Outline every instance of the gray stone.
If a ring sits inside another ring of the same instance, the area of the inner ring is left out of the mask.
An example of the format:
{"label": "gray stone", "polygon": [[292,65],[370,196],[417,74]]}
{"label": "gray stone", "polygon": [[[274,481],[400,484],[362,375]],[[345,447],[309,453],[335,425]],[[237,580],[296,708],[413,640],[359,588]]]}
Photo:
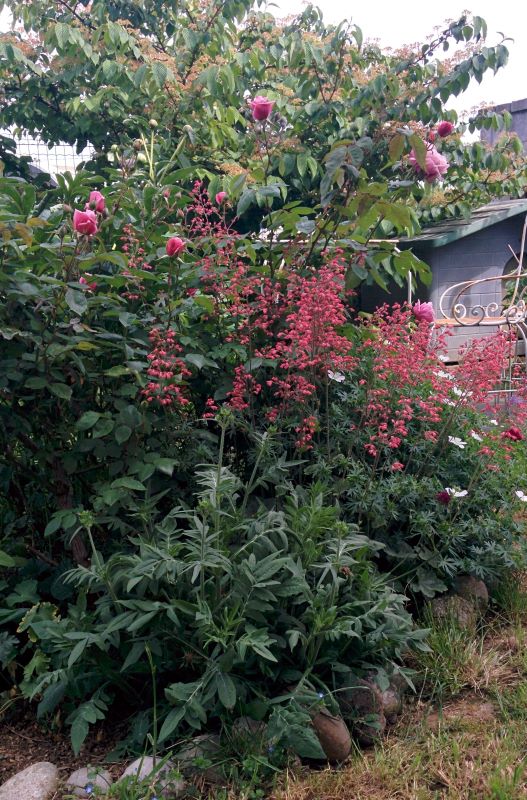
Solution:
{"label": "gray stone", "polygon": [[0,800],[48,800],[55,792],[57,788],[59,775],[57,767],[49,762],[38,762],[28,767],[11,778],[0,787]]}
{"label": "gray stone", "polygon": [[233,723],[231,730],[231,734],[235,736],[264,738],[267,728],[266,722],[258,721],[246,716],[243,716],[236,719]]}
{"label": "gray stone", "polygon": [[343,716],[347,723],[351,725],[353,733],[360,743],[366,746],[376,743],[386,728],[386,718],[384,713],[381,693],[377,685],[372,681],[353,676],[353,683],[343,692],[339,694],[339,702]]}
{"label": "gray stone", "polygon": [[474,604],[480,613],[484,613],[487,609],[489,602],[489,596],[487,588],[483,581],[470,575],[458,575],[454,582],[454,590],[455,594]]}
{"label": "gray stone", "polygon": [[180,777],[172,777],[170,773],[177,773],[177,766],[171,761],[160,762],[158,758],[156,762],[153,757],[145,756],[134,761],[126,768],[117,783],[128,777],[135,776],[139,781],[148,780],[150,784],[156,787],[156,792],[157,796],[165,798],[168,800],[175,800],[183,795],[186,789],[186,782]]}
{"label": "gray stone", "polygon": [[478,618],[478,612],[474,604],[460,596],[456,595],[445,595],[440,597],[435,598],[430,602],[429,606],[432,617],[436,622],[443,623],[452,622],[457,625],[462,629],[471,630],[475,629]]}
{"label": "gray stone", "polygon": [[343,718],[334,716],[325,709],[321,709],[312,719],[312,723],[322,748],[329,762],[342,762],[346,760],[350,753],[351,749],[351,738],[349,730]]}
{"label": "gray stone", "polygon": [[394,725],[402,709],[402,700],[401,695],[396,686],[390,685],[385,691],[381,692],[381,699],[383,712],[389,725]]}
{"label": "gray stone", "polygon": [[405,678],[402,674],[398,672],[394,672],[390,678],[390,686],[396,689],[402,698],[410,688],[409,684]]}
{"label": "gray stone", "polygon": [[74,796],[82,798],[88,798],[92,796],[93,789],[90,791],[86,791],[86,787],[95,787],[103,793],[106,793],[113,781],[111,775],[108,771],[101,768],[91,767],[85,767],[77,770],[71,774],[65,783],[66,787]]}
{"label": "gray stone", "polygon": [[221,752],[220,737],[214,734],[204,734],[195,737],[174,754],[173,759],[184,776],[202,777],[209,782],[217,784],[224,782],[224,777],[222,773],[221,768],[218,764],[212,763],[208,766],[201,767],[198,760],[202,759],[210,762],[221,761]]}

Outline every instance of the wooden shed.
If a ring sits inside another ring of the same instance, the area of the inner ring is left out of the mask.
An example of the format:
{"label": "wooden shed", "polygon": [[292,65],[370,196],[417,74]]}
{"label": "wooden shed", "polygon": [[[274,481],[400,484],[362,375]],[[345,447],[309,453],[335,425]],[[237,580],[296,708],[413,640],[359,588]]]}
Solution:
{"label": "wooden shed", "polygon": [[[430,286],[417,285],[412,292],[412,300],[432,301],[438,324],[451,328],[454,334],[449,337],[449,360],[455,361],[460,344],[473,337],[489,335],[508,321],[506,316],[514,288],[515,280],[501,280],[502,276],[517,270],[523,230],[527,213],[527,198],[495,202],[475,210],[469,219],[448,220],[425,229],[418,235],[398,242],[401,249],[411,248],[416,255],[431,267],[432,281]],[[369,311],[386,302],[400,302],[407,299],[409,291],[393,286],[388,296],[379,287],[365,287],[362,293],[361,304],[363,310]]]}

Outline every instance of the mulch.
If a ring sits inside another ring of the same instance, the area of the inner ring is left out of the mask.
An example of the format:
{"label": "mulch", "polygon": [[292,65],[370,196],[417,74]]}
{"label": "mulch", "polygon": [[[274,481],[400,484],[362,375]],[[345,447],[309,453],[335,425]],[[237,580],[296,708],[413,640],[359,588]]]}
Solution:
{"label": "mulch", "polygon": [[108,764],[104,759],[113,750],[119,738],[117,731],[101,728],[88,737],[79,755],[75,755],[71,748],[68,729],[55,727],[45,722],[40,723],[35,720],[34,712],[26,709],[16,714],[10,714],[8,718],[0,719],[0,785],[14,775],[32,764],[42,761],[49,761],[57,766],[62,780],[66,779],[70,773],[81,767],[103,765],[116,777],[123,771],[123,764]]}

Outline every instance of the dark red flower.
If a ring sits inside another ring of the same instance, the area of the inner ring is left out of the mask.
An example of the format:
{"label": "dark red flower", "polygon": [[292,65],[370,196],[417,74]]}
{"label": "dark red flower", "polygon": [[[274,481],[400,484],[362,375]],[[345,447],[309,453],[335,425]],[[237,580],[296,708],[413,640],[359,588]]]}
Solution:
{"label": "dark red flower", "polygon": [[507,439],[514,441],[520,441],[524,439],[522,432],[516,427],[511,427],[502,433],[502,438]]}
{"label": "dark red flower", "polygon": [[449,504],[451,500],[451,496],[449,492],[445,490],[441,490],[443,491],[438,492],[436,496],[436,501],[446,506],[447,505]]}
{"label": "dark red flower", "polygon": [[437,128],[437,132],[439,136],[443,138],[449,136],[454,130],[454,125],[449,121],[443,121],[438,124]]}

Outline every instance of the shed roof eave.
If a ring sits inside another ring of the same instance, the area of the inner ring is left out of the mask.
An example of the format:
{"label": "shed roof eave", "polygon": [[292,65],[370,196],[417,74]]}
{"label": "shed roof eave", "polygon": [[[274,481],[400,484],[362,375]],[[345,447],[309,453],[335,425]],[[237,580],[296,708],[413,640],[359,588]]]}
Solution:
{"label": "shed roof eave", "polygon": [[436,248],[444,246],[523,213],[527,213],[527,199],[517,199],[484,206],[474,211],[472,217],[468,220],[457,220],[447,221],[423,230],[421,234],[411,237],[399,239],[399,247],[403,249],[419,246],[426,248]]}

